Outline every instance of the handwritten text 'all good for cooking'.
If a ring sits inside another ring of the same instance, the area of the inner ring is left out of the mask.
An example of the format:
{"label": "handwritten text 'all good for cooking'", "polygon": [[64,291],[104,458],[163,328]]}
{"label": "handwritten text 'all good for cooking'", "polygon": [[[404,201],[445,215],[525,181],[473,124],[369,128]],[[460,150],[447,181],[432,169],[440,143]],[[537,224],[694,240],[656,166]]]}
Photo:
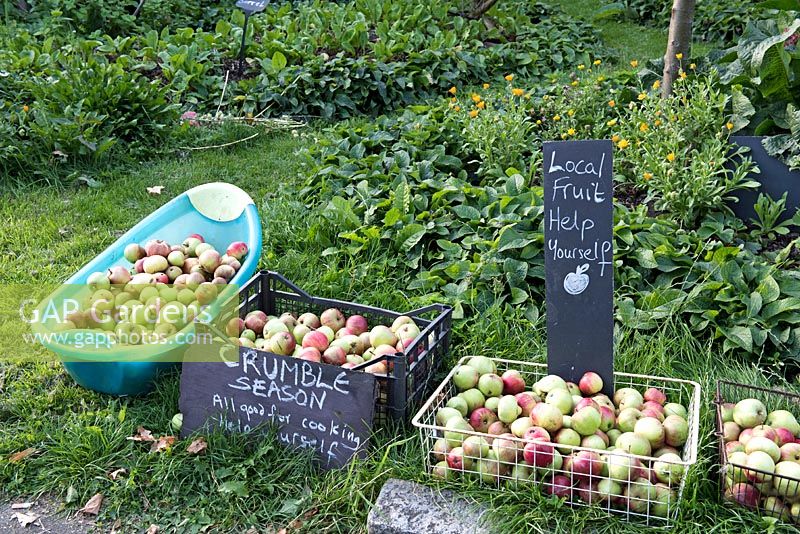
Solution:
{"label": "handwritten text 'all good for cooking'", "polygon": [[[595,221],[590,217],[581,215],[580,204],[590,206],[604,202],[609,199],[601,181],[606,154],[602,154],[599,164],[585,160],[557,162],[557,151],[552,151],[548,173],[565,173],[554,180],[551,190],[552,203],[547,216],[548,234],[547,246],[556,260],[579,260],[593,262],[600,266],[600,276],[604,276],[606,266],[611,264],[613,246],[610,241],[593,239],[591,230],[595,228]],[[573,232],[580,234],[580,243],[587,242],[579,246],[564,246],[559,244],[558,233]],[[563,202],[570,206],[562,211],[559,202]]]}

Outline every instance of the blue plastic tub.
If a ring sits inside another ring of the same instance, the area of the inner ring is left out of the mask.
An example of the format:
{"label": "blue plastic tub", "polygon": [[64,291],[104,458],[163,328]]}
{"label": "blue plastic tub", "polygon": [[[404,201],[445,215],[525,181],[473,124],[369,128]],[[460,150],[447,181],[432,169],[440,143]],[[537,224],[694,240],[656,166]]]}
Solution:
{"label": "blue plastic tub", "polygon": [[[223,183],[211,183],[196,187],[180,195],[138,223],[103,252],[67,280],[62,288],[49,297],[54,301],[86,291],[84,284],[91,273],[105,270],[116,265],[131,266],[123,256],[124,247],[130,243],[143,243],[152,239],[161,239],[171,243],[181,243],[189,233],[199,233],[216,248],[223,251],[231,241],[244,241],[250,250],[236,275],[230,282],[229,291],[234,292],[255,274],[262,247],[262,234],[260,221],[255,204],[249,195],[234,185]],[[179,361],[186,347],[175,343],[129,346],[122,345],[109,348],[86,347],[78,348],[76,343],[67,342],[59,344],[43,341],[44,346],[58,355],[67,371],[77,383],[86,388],[113,395],[139,395],[151,390],[156,376],[161,372],[173,368]],[[71,329],[68,336],[79,336],[89,331]]]}

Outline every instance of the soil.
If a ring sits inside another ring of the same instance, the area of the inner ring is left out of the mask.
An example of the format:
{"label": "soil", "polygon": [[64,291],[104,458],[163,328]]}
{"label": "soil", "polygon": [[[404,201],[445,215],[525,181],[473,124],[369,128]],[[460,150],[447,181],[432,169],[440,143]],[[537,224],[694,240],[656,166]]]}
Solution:
{"label": "soil", "polygon": [[229,72],[229,81],[236,81],[253,78],[258,75],[258,71],[251,68],[245,60],[241,73],[239,68],[240,63],[238,59],[225,58],[221,67],[222,73]]}
{"label": "soil", "polygon": [[[645,203],[646,191],[639,189],[634,185],[630,184],[615,184],[614,189],[614,200],[630,209],[633,209]],[[652,203],[647,203],[647,214],[651,217],[655,217],[661,213],[653,207]]]}
{"label": "soil", "polygon": [[[765,252],[776,252],[781,250],[790,244],[791,242],[800,237],[800,232],[796,231],[790,231],[788,234],[776,236],[775,239],[769,240],[765,239],[762,244]],[[788,258],[794,261],[800,260],[800,251],[798,247],[794,247],[789,254]]]}
{"label": "soil", "polygon": [[[8,501],[0,501],[0,532],[14,534],[34,534],[48,532],[62,534],[85,534],[98,530],[90,516],[82,517],[74,515],[69,515],[61,511],[58,502],[48,497],[42,497],[36,500],[19,498]],[[17,519],[16,513],[38,516],[37,520],[25,527]],[[33,503],[30,507],[22,509],[12,509],[12,505],[19,503]]]}

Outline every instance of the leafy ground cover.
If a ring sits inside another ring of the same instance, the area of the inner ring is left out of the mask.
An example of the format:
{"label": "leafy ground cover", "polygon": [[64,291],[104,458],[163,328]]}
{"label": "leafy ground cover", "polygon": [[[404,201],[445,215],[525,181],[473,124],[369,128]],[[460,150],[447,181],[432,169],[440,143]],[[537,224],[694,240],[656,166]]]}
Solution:
{"label": "leafy ground cover", "polygon": [[[675,100],[659,103],[652,60],[663,55],[663,31],[613,19],[590,22],[595,2],[558,2],[566,16],[540,4],[514,6],[494,17],[503,29],[528,36],[519,43],[497,28],[487,34],[475,22],[440,11],[438,4],[358,1],[356,11],[335,3],[299,4],[310,21],[305,27],[283,7],[254,23],[248,75],[225,84],[224,73],[237,49],[241,19],[202,24],[202,30],[162,29],[128,39],[124,27],[105,39],[80,22],[94,3],[76,4],[68,18],[22,20],[23,34],[6,28],[0,70],[23,74],[0,78],[4,108],[14,126],[0,135],[34,145],[0,144],[6,179],[19,181],[1,206],[0,248],[0,280],[14,284],[58,282],[95,255],[144,215],[192,185],[219,180],[234,182],[254,196],[264,222],[265,251],[259,265],[285,273],[311,293],[403,310],[433,301],[449,301],[459,312],[447,367],[462,356],[476,353],[543,362],[541,187],[538,156],[541,139],[608,137],[616,143],[617,365],[619,370],[698,380],[704,389],[699,463],[691,470],[676,532],[782,531],[747,511],[722,505],[715,476],[716,447],[710,398],[717,378],[800,390],[783,372],[798,348],[797,309],[800,305],[795,250],[790,239],[777,246],[776,203],[765,200],[754,231],[726,215],[719,202],[747,182],[725,169],[728,136],[737,126],[726,98],[706,64],[688,65]],[[323,473],[312,468],[308,458],[283,449],[268,437],[209,434],[204,456],[187,452],[191,440],[178,440],[160,453],[130,439],[141,425],[157,436],[171,435],[170,420],[177,410],[178,375],[164,375],[151,395],[116,400],[81,389],[39,347],[29,347],[43,359],[23,365],[0,360],[0,490],[3,498],[48,494],[74,512],[98,492],[105,497],[98,520],[106,530],[119,523],[139,532],[152,523],[173,530],[359,532],[383,482],[391,476],[437,484],[423,473],[419,437],[408,427],[378,429],[368,458],[343,471]],[[499,531],[641,532],[642,527],[591,509],[568,509],[533,492],[497,492],[475,484],[457,483],[458,491],[488,504]],[[265,134],[227,148],[192,151],[183,146],[219,145],[249,137],[257,126],[198,128],[174,120],[188,107],[200,111],[259,112],[268,100],[284,110],[342,118],[368,110],[385,116],[316,123],[296,133]],[[65,110],[75,98],[57,66],[72,66],[74,80],[91,85],[83,107]],[[44,188],[21,185],[19,165],[64,187]],[[296,102],[279,103],[277,86],[297,89]],[[19,106],[15,95],[40,98],[42,110]],[[79,31],[72,51],[59,48],[67,29]],[[382,95],[375,80],[390,80],[402,89]],[[341,81],[363,67],[366,77],[350,87]],[[113,74],[115,82],[105,94],[93,82]],[[448,43],[463,38],[470,45],[452,52]],[[371,27],[381,17],[399,21],[393,26]],[[53,75],[53,91],[36,76]],[[160,196],[146,192],[152,186],[165,186]],[[125,112],[108,110],[106,96]],[[433,82],[421,73],[433,63]]]}

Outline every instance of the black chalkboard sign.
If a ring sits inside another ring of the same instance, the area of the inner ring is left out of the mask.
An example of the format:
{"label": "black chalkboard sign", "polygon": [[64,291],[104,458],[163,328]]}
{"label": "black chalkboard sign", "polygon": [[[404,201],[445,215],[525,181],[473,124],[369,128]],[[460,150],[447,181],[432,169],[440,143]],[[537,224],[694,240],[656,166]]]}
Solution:
{"label": "black chalkboard sign", "polygon": [[340,367],[277,355],[252,349],[240,348],[238,362],[184,361],[181,378],[180,409],[183,414],[182,437],[204,426],[221,427],[230,432],[247,432],[263,428],[268,422],[278,425],[278,439],[289,447],[314,448],[323,468],[343,467],[356,455],[363,457],[371,432],[376,392],[376,378],[368,373],[356,372]]}
{"label": "black chalkboard sign", "polygon": [[244,12],[249,15],[263,11],[269,3],[268,0],[238,0],[235,5]]}
{"label": "black chalkboard sign", "polygon": [[613,394],[613,229],[612,142],[605,140],[585,141],[545,142],[543,147],[545,264],[548,366],[550,372],[577,383],[585,371],[595,371],[604,379],[604,393]]}
{"label": "black chalkboard sign", "polygon": [[758,166],[761,173],[754,173],[747,177],[761,184],[758,189],[745,189],[733,192],[732,196],[739,200],[728,204],[736,215],[745,222],[749,223],[751,219],[757,220],[754,206],[760,193],[767,195],[774,200],[779,200],[783,194],[787,193],[786,209],[779,219],[781,222],[791,218],[800,206],[800,171],[793,171],[782,161],[768,154],[762,143],[764,137],[750,136],[732,136],[731,141],[740,146],[748,147],[751,151],[747,154]]}

